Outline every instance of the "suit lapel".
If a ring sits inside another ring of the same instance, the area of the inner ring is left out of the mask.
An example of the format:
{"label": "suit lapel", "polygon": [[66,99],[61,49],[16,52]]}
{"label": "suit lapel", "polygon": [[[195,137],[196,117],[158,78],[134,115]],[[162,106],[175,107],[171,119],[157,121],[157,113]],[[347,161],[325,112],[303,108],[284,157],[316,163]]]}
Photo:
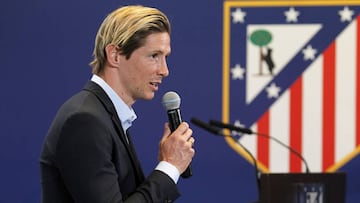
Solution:
{"label": "suit lapel", "polygon": [[132,136],[131,138],[130,133],[128,129],[126,132],[129,142],[129,147],[132,152],[132,153],[134,156],[134,158],[137,164],[135,166],[136,170],[138,174],[138,182],[141,183],[142,183],[145,178],[139,161],[137,157],[136,150],[135,151],[134,146],[132,140]]}
{"label": "suit lapel", "polygon": [[134,149],[133,148],[132,143],[130,139],[130,136],[125,135],[124,131],[121,125],[121,122],[116,112],[116,110],[112,102],[106,93],[100,86],[95,83],[91,81],[90,81],[85,85],[84,90],[89,91],[96,95],[96,96],[101,102],[110,115],[116,130],[118,134],[120,139],[123,143],[129,155],[132,162],[134,168],[137,174],[137,178],[140,184],[144,178],[144,175]]}
{"label": "suit lapel", "polygon": [[127,141],[122,127],[121,124],[120,120],[117,115],[115,108],[112,102],[106,93],[100,86],[95,83],[91,81],[90,81],[85,85],[84,90],[92,92],[101,102],[104,106],[107,111],[111,116],[111,118],[118,132],[120,138],[124,145],[127,145]]}

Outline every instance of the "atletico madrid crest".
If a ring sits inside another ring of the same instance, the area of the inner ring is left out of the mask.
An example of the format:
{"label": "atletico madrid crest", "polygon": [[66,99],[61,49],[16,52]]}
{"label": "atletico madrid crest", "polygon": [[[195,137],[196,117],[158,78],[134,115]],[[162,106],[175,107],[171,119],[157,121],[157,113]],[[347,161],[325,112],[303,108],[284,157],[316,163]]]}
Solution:
{"label": "atletico madrid crest", "polygon": [[[250,128],[256,132],[276,138],[301,154],[307,161],[311,172],[334,172],[360,153],[360,2],[356,0],[322,0],[272,1],[224,1],[223,34],[223,121]],[[264,172],[297,172],[306,171],[301,159],[289,150],[270,139],[254,135],[240,135],[239,141],[257,158],[259,167]],[[229,145],[251,162],[250,157],[232,139],[226,138]]]}

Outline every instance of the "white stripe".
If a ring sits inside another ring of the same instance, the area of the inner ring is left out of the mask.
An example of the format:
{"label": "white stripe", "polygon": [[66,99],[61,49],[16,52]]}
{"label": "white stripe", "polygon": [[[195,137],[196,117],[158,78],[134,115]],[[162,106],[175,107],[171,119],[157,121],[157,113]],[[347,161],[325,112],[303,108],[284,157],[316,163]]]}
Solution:
{"label": "white stripe", "polygon": [[[270,136],[274,137],[282,142],[287,145],[289,145],[289,91],[287,91],[272,105],[270,112]],[[289,150],[286,148],[271,140],[270,143],[270,151],[269,158],[270,156],[269,167],[271,172],[288,172],[290,167],[289,166]]]}
{"label": "white stripe", "polygon": [[339,161],[352,151],[355,146],[355,115],[356,97],[355,99],[356,91],[356,26],[355,21],[345,29],[336,41],[336,63],[335,82],[336,86],[335,115],[335,121],[336,125],[335,130],[335,161]]}
{"label": "white stripe", "polygon": [[321,56],[308,67],[308,68],[303,75],[303,114],[303,128],[302,141],[303,139],[302,148],[302,154],[305,159],[308,163],[310,171],[313,172],[322,172],[322,123],[323,85],[323,68],[323,57]]}
{"label": "white stripe", "polygon": [[[255,135],[242,135],[244,136],[240,139],[240,143],[247,148],[254,157],[257,157],[257,150],[256,152],[257,146],[257,139],[256,141],[257,136]],[[254,124],[251,128],[253,132],[257,132],[256,124],[255,126]]]}

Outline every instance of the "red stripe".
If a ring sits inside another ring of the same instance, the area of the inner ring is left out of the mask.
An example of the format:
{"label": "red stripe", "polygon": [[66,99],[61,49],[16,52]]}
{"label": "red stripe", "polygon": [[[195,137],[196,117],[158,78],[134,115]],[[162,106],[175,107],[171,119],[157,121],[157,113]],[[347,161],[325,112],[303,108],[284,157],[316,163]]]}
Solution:
{"label": "red stripe", "polygon": [[[269,147],[269,139],[267,139],[261,136],[258,136],[257,139],[258,146],[257,149],[257,157],[259,161],[269,168],[269,156],[270,152]],[[266,111],[263,116],[258,120],[257,124],[258,132],[261,133],[269,135],[269,111]]]}
{"label": "red stripe", "polygon": [[325,50],[323,60],[324,60],[323,71],[324,80],[323,81],[323,127],[322,125],[323,131],[323,161],[322,165],[323,171],[327,171],[325,170],[334,163],[335,139],[335,51],[336,47],[335,43],[333,43]]}
{"label": "red stripe", "polygon": [[[289,143],[291,148],[295,150],[301,154],[302,150],[302,77],[299,77],[290,89],[290,125],[290,138]],[[290,167],[290,172],[301,172],[302,168],[302,162],[300,158],[293,153],[290,153],[289,159]]]}
{"label": "red stripe", "polygon": [[357,57],[356,66],[356,107],[356,146],[360,145],[360,38],[359,40],[360,32],[360,14],[357,18],[357,35],[356,33],[357,39],[356,37],[357,42],[356,53]]}

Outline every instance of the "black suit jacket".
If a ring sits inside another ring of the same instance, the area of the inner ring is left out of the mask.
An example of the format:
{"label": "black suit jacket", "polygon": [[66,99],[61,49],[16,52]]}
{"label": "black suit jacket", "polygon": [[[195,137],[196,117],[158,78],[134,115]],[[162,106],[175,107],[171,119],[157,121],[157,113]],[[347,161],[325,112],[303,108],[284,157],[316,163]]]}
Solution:
{"label": "black suit jacket", "polygon": [[114,106],[110,99],[100,86],[89,80],[84,89],[65,102],[59,110],[49,130],[44,143],[40,159],[42,191],[42,203],[49,203],[66,202],[93,203],[132,202],[136,203],[159,202],[173,202],[179,195],[176,185],[167,175],[162,172],[155,170],[145,179],[143,172],[131,143],[129,145]]}

